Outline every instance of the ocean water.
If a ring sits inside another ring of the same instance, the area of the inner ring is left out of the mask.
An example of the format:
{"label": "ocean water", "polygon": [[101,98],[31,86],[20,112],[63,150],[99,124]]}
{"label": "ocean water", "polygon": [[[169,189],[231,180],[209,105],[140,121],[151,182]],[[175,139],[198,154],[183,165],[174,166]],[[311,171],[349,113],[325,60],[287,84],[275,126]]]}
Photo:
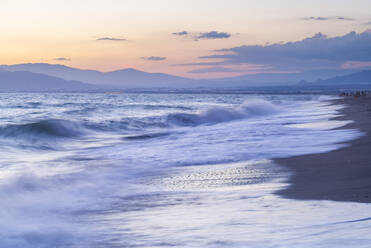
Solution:
{"label": "ocean water", "polygon": [[172,94],[14,94],[0,94],[0,247],[240,247],[370,247],[371,212],[369,204],[345,203],[326,201],[300,201],[281,198],[273,193],[287,186],[285,182],[290,175],[289,171],[272,162],[271,158],[326,152],[343,147],[345,142],[363,135],[360,131],[351,129],[337,129],[348,122],[329,120],[338,115],[342,106],[329,104],[333,97],[313,95]]}

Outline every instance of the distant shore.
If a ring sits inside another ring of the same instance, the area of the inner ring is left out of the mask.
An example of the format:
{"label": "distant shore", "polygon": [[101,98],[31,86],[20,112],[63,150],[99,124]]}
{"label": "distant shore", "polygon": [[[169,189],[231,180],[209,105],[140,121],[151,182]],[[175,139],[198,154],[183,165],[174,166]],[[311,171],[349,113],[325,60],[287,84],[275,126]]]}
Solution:
{"label": "distant shore", "polygon": [[347,106],[340,112],[344,115],[335,119],[341,120],[351,120],[355,121],[344,128],[356,128],[362,131],[365,135],[353,141],[349,142],[348,146],[328,153],[307,155],[285,158],[274,159],[275,162],[287,168],[292,172],[292,176],[288,180],[289,186],[275,193],[286,198],[308,200],[322,200],[345,201],[371,203],[371,96],[366,97],[347,97],[336,100],[335,104],[344,104]]}

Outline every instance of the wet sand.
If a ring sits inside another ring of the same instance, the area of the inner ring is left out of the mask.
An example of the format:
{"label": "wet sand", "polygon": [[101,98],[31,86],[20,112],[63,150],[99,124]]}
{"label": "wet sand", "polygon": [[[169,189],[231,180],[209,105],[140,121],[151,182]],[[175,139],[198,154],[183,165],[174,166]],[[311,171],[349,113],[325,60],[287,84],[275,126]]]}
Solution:
{"label": "wet sand", "polygon": [[344,120],[351,120],[355,121],[344,128],[356,128],[362,131],[365,135],[356,140],[349,142],[348,146],[328,153],[308,155],[275,159],[275,162],[287,168],[292,172],[292,176],[288,179],[289,187],[275,193],[286,198],[306,200],[322,200],[345,201],[371,203],[371,97],[361,97],[359,98],[345,98],[336,100],[336,104],[346,104],[345,108],[341,110],[343,116],[335,119]]}

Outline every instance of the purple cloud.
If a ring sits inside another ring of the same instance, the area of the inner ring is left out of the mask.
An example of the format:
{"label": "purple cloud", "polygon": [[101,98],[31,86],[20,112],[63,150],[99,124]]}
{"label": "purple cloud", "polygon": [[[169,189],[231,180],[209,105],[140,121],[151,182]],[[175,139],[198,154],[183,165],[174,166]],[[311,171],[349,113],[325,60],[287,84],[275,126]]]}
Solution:
{"label": "purple cloud", "polygon": [[173,35],[180,36],[184,36],[190,34],[186,31],[183,31],[179,32],[175,32],[171,34]]}
{"label": "purple cloud", "polygon": [[187,36],[195,40],[196,41],[203,39],[209,39],[207,40],[216,39],[226,39],[231,37],[232,36],[230,33],[224,32],[213,31],[197,33],[191,33],[187,31],[181,31],[183,32],[178,32],[172,33],[172,35],[179,36]]}
{"label": "purple cloud", "polygon": [[236,69],[225,67],[207,67],[209,68],[204,68],[192,70],[187,73],[191,73],[198,74],[206,73],[223,72],[245,72],[242,70]]}
{"label": "purple cloud", "polygon": [[57,57],[59,58],[54,58],[54,60],[59,61],[69,61],[72,59],[63,57]]}
{"label": "purple cloud", "polygon": [[197,36],[196,38],[199,39],[226,39],[231,37],[231,34],[224,32],[211,31],[209,32],[204,32]]}
{"label": "purple cloud", "polygon": [[118,42],[123,41],[128,41],[125,39],[121,38],[107,37],[103,37],[95,39],[98,41],[120,41]]}
{"label": "purple cloud", "polygon": [[315,17],[316,16],[311,16],[309,17],[302,18],[303,20],[312,21],[322,21],[339,20],[348,21],[352,21],[355,19],[341,16],[323,17],[319,16]]}
{"label": "purple cloud", "polygon": [[342,64],[348,61],[371,61],[371,32],[367,31],[362,33],[351,32],[343,36],[333,37],[330,38],[323,34],[319,33],[309,38],[304,39],[300,41],[265,45],[248,45],[216,50],[214,55],[199,57],[202,59],[218,59],[218,62],[213,62],[195,63],[199,65],[210,65],[210,63],[214,63],[214,65],[253,64],[265,65],[280,69],[295,69],[334,68],[338,68]]}
{"label": "purple cloud", "polygon": [[141,57],[141,59],[153,61],[162,61],[168,59],[165,57],[151,56],[149,57]]}

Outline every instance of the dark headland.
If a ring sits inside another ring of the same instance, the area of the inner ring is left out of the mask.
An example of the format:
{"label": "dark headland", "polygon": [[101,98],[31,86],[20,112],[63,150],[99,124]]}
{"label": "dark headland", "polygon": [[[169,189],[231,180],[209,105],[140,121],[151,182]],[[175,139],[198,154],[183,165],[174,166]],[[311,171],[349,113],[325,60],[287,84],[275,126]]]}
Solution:
{"label": "dark headland", "polygon": [[306,200],[322,200],[345,201],[371,203],[371,95],[365,97],[347,97],[336,100],[336,104],[343,104],[347,107],[341,110],[343,116],[336,118],[343,120],[351,120],[355,121],[344,128],[356,128],[362,131],[365,135],[349,143],[348,146],[331,152],[321,154],[317,154],[275,159],[275,162],[289,169],[293,173],[288,180],[289,186],[275,193],[286,198]]}

